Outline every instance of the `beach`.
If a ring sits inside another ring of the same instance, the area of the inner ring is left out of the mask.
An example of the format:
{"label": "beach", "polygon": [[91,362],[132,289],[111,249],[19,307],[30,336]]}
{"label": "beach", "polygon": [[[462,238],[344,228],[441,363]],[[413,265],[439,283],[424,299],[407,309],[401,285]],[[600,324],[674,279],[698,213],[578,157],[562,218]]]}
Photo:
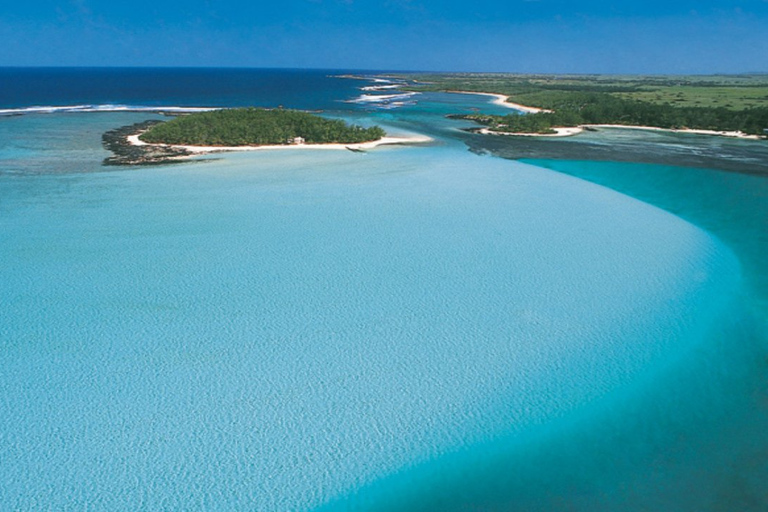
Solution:
{"label": "beach", "polygon": [[487,128],[481,128],[474,132],[486,135],[515,136],[532,137],[568,137],[580,134],[589,128],[628,129],[653,131],[688,134],[716,136],[749,140],[762,140],[761,136],[746,134],[739,131],[723,131],[692,129],[674,129],[646,126],[642,126],[611,124],[587,124],[573,127],[555,127],[551,128],[557,133],[535,133],[513,132],[506,132],[491,130]]}
{"label": "beach", "polygon": [[[656,127],[642,126],[598,124],[588,124],[570,127],[555,127],[551,128],[557,133],[534,133],[497,131],[484,128],[477,130],[476,133],[487,135],[521,136],[528,137],[568,137],[580,134],[587,128],[619,128],[664,131],[678,133],[685,133],[707,135],[712,135],[757,140],[760,136],[745,134],[741,132],[731,131],[698,130],[690,129],[667,129]],[[470,94],[486,96],[494,98],[493,104],[513,109],[527,114],[550,113],[554,111],[536,107],[532,107],[509,101],[510,96],[494,93],[450,90],[444,92],[456,94]]]}
{"label": "beach", "polygon": [[[760,140],[764,137],[744,133],[740,131],[725,131],[694,129],[676,129],[647,126],[641,126],[614,124],[586,124],[572,127],[552,127],[557,133],[547,134],[516,132],[503,132],[484,129],[478,130],[477,133],[499,135],[543,137],[566,137],[576,135],[589,128],[615,128],[645,130],[650,130],[703,135],[709,135],[752,140]],[[491,103],[519,111],[527,114],[546,113],[553,113],[551,110],[528,106],[508,101],[510,97],[502,94],[454,90],[447,90],[446,93],[484,95],[495,99]]]}
{"label": "beach", "polygon": [[504,132],[491,130],[487,128],[482,128],[474,132],[485,135],[510,136],[535,137],[567,137],[576,135],[582,133],[585,129],[582,127],[554,127],[553,130],[557,133],[545,133],[547,134],[537,133],[511,132]]}
{"label": "beach", "polygon": [[492,102],[494,104],[527,113],[551,112],[551,110],[528,106],[508,101],[509,96],[495,93],[476,92],[468,91],[450,90],[444,92],[459,94],[467,94],[487,96],[494,98]]}
{"label": "beach", "polygon": [[[398,145],[425,144],[433,141],[432,137],[416,134],[405,136],[386,136],[378,140],[362,143],[345,144],[341,143],[317,144],[296,144],[274,145],[244,146],[204,146],[156,144],[147,143],[139,139],[141,133],[127,136],[126,140],[129,144],[140,147],[145,146],[183,150],[197,155],[221,152],[250,151],[299,149],[304,150],[368,150],[387,145]],[[177,158],[187,158],[195,155],[188,155]]]}
{"label": "beach", "polygon": [[751,140],[759,140],[764,137],[756,135],[752,135],[739,131],[723,131],[696,129],[676,129],[647,126],[621,125],[617,124],[596,124],[592,125],[582,125],[582,128],[608,128],[627,129],[644,130],[659,131],[675,133],[693,134],[718,136]]}

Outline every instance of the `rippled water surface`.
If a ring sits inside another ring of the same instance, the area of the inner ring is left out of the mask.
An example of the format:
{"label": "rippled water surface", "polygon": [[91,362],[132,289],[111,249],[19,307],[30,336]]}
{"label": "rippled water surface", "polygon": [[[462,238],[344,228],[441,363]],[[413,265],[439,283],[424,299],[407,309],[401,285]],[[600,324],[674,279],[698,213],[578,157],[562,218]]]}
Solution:
{"label": "rippled water surface", "polygon": [[[245,510],[764,510],[766,503],[764,280],[759,260],[765,184],[759,176],[729,173],[725,185],[701,189],[721,171],[635,165],[546,160],[523,163],[468,152],[460,123],[442,117],[457,110],[500,109],[479,96],[424,94],[403,105],[336,102],[355,99],[370,82],[331,80],[325,101],[340,105],[329,114],[367,124],[382,123],[391,133],[418,131],[436,138],[430,145],[382,148],[363,154],[341,151],[283,151],[219,155],[182,165],[126,169],[102,168],[101,133],[157,114],[112,112],[34,114],[0,118],[0,458],[0,508],[14,510]],[[700,202],[681,192],[699,190]]]}

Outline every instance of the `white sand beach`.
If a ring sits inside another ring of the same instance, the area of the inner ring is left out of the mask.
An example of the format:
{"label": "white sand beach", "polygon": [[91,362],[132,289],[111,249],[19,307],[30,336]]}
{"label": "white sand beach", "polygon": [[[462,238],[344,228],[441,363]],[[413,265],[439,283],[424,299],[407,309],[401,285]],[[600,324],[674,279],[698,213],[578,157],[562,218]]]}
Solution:
{"label": "white sand beach", "polygon": [[583,128],[587,127],[598,128],[608,128],[627,129],[646,130],[679,133],[720,136],[727,137],[754,140],[758,140],[762,138],[757,135],[752,135],[739,131],[722,131],[695,129],[670,129],[657,127],[647,126],[621,125],[615,124],[597,124],[593,125],[583,125]]}
{"label": "white sand beach", "polygon": [[567,137],[576,135],[582,133],[588,128],[629,129],[655,131],[673,133],[693,134],[717,136],[753,140],[760,140],[761,136],[748,134],[738,131],[722,131],[691,129],[669,129],[647,126],[641,126],[610,124],[591,124],[572,127],[555,127],[551,128],[557,133],[550,133],[546,134],[534,133],[508,132],[496,131],[485,128],[479,129],[476,133],[491,135],[522,136],[529,137]]}
{"label": "white sand beach", "polygon": [[528,106],[508,101],[509,96],[494,93],[474,92],[469,91],[449,90],[451,91],[444,91],[449,93],[481,95],[496,98],[491,102],[497,105],[520,111],[526,113],[553,112],[550,110]]}
{"label": "white sand beach", "polygon": [[483,128],[475,132],[486,135],[513,136],[534,137],[564,137],[573,136],[583,132],[585,128],[578,126],[580,127],[553,127],[552,129],[556,133],[549,133],[545,134],[537,133],[509,132],[503,132],[490,130],[487,128]]}
{"label": "white sand beach", "polygon": [[386,136],[378,140],[362,143],[345,144],[341,143],[317,144],[264,145],[256,146],[205,146],[183,145],[151,144],[140,140],[141,132],[127,137],[127,143],[137,146],[169,147],[175,149],[181,149],[196,154],[204,154],[222,152],[267,150],[281,149],[286,150],[324,149],[341,150],[351,149],[356,150],[367,150],[386,145],[407,145],[428,143],[434,140],[430,137],[419,134],[396,136]]}

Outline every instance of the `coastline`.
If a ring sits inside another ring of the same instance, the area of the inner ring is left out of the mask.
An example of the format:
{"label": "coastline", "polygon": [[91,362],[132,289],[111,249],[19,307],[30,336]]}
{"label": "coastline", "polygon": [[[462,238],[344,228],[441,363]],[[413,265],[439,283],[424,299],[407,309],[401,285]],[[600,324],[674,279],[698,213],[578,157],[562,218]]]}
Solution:
{"label": "coastline", "polygon": [[547,134],[537,133],[511,132],[506,132],[494,131],[487,128],[482,128],[477,130],[473,130],[473,133],[478,133],[484,135],[509,136],[532,137],[568,137],[580,134],[585,131],[584,127],[580,126],[578,127],[555,127],[551,128],[557,133],[545,133]]}
{"label": "coastline", "polygon": [[491,130],[487,128],[481,128],[472,132],[487,135],[512,136],[531,137],[568,137],[578,135],[591,128],[628,129],[674,133],[717,136],[749,140],[762,140],[763,138],[757,135],[752,135],[737,131],[723,131],[696,129],[676,129],[647,126],[621,125],[615,124],[586,124],[573,127],[552,127],[557,132],[544,134],[538,133],[510,132],[504,132]]}
{"label": "coastline", "polygon": [[695,129],[680,129],[664,128],[648,126],[620,125],[616,124],[596,124],[592,125],[582,125],[582,128],[607,128],[630,129],[671,132],[674,133],[680,133],[718,136],[751,140],[760,140],[764,137],[757,135],[752,135],[739,131],[726,131]]}
{"label": "coastline", "polygon": [[[146,142],[139,138],[161,121],[149,120],[107,131],[102,136],[102,145],[113,154],[103,160],[104,165],[124,166],[170,164],[188,161],[193,157],[214,153],[282,149],[321,149],[344,150],[361,153],[384,145],[407,145],[428,143],[434,141],[431,137],[413,132],[400,132],[395,136],[389,135],[380,128],[373,132],[350,139],[380,138],[363,142],[355,142],[305,143],[303,138],[297,137],[297,143],[290,141],[284,144],[274,143],[283,140],[279,137],[270,139],[271,144],[251,145],[223,145],[173,144],[161,142]],[[336,137],[343,140],[344,136],[340,135]]]}
{"label": "coastline", "polygon": [[548,113],[553,111],[550,110],[529,106],[507,101],[511,96],[495,93],[491,93],[455,90],[446,90],[445,93],[482,95],[496,98],[491,102],[494,104],[527,113],[539,113],[543,112]]}
{"label": "coastline", "polygon": [[397,137],[387,136],[374,141],[347,144],[341,143],[315,144],[266,145],[254,146],[206,146],[184,145],[172,145],[157,143],[147,143],[139,139],[143,131],[126,136],[126,143],[138,147],[165,148],[188,152],[189,154],[171,158],[176,159],[187,159],[193,156],[222,152],[269,150],[308,149],[355,150],[367,150],[386,145],[403,145],[427,143],[434,140],[430,137],[418,134]]}
{"label": "coastline", "polygon": [[[758,135],[752,135],[739,131],[727,131],[696,129],[679,129],[643,126],[612,124],[585,124],[571,127],[552,127],[558,133],[548,134],[527,133],[519,132],[499,132],[483,128],[475,132],[487,135],[498,135],[540,137],[567,137],[577,135],[590,128],[607,128],[630,129],[658,131],[677,133],[719,136],[749,140],[761,140],[765,138]],[[491,103],[527,113],[551,113],[554,111],[535,107],[532,107],[507,101],[510,97],[502,94],[453,90],[447,90],[446,93],[483,95],[495,98]]]}

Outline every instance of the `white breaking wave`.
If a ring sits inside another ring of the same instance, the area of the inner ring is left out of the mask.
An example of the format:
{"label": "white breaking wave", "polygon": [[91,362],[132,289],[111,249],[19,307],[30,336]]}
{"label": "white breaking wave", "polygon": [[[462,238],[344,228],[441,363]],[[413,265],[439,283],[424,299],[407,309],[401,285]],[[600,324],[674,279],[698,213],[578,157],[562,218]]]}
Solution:
{"label": "white breaking wave", "polygon": [[380,104],[389,103],[406,100],[421,93],[414,92],[403,93],[386,95],[363,94],[359,97],[348,101],[351,103],[378,103]]}
{"label": "white breaking wave", "polygon": [[386,85],[370,86],[362,87],[361,90],[366,91],[371,91],[390,90],[398,88],[402,86],[399,84],[393,84],[391,85]]}
{"label": "white breaking wave", "polygon": [[35,114],[66,113],[91,112],[158,112],[190,113],[217,110],[221,108],[217,107],[192,107],[170,106],[165,107],[157,106],[143,106],[123,105],[105,104],[103,105],[80,105],[58,106],[36,106],[12,109],[0,109],[0,116]]}

